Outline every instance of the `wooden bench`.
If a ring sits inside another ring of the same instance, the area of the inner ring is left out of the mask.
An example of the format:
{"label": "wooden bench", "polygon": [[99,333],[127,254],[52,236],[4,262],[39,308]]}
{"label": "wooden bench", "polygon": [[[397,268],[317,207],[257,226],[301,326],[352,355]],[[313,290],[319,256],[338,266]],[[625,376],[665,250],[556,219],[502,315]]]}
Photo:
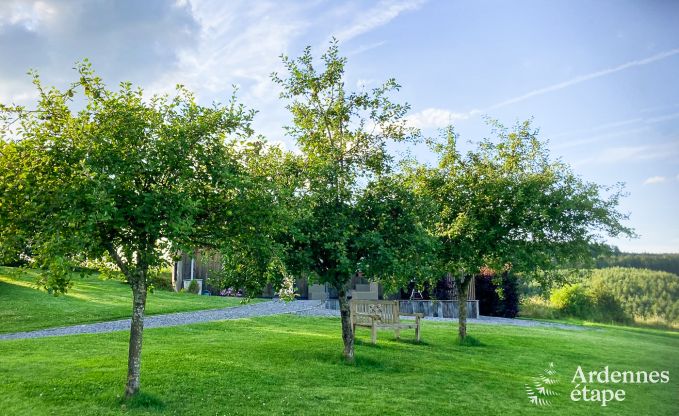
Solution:
{"label": "wooden bench", "polygon": [[[400,313],[399,301],[379,300],[350,300],[350,305],[352,328],[355,334],[356,326],[371,328],[371,338],[372,344],[376,344],[377,334],[377,330],[382,329],[394,330],[396,338],[400,339],[400,329],[415,329],[416,338],[419,343],[420,339],[420,322],[424,315],[420,313],[408,314],[404,313]],[[400,321],[400,316],[414,316],[416,320],[405,323]]]}

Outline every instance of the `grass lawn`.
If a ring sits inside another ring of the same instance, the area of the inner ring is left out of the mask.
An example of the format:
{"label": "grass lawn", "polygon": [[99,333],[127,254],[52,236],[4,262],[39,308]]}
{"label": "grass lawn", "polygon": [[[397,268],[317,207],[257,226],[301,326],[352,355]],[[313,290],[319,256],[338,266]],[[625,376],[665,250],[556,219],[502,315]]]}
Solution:
{"label": "grass lawn", "polygon": [[[142,396],[124,405],[120,400],[126,374],[127,332],[24,340],[0,341],[0,408],[4,414],[69,415],[246,415],[269,414],[307,415],[450,414],[503,415],[525,414],[568,415],[677,415],[679,410],[679,337],[677,333],[635,328],[608,327],[584,331],[470,324],[470,332],[481,345],[465,346],[455,345],[453,324],[425,322],[422,330],[424,344],[412,344],[413,331],[404,331],[402,341],[395,341],[389,332],[380,333],[377,346],[368,345],[369,331],[359,329],[356,364],[342,364],[339,319],[278,316],[146,330],[142,370]],[[669,384],[590,385],[597,388],[625,389],[627,399],[602,407],[598,404],[570,401],[571,381],[578,364],[587,372],[609,366],[611,370],[670,370]],[[553,388],[560,393],[547,408],[529,404],[524,387],[552,361],[561,381]]]}
{"label": "grass lawn", "polygon": [[[55,297],[35,288],[35,273],[18,273],[17,269],[0,267],[0,333],[26,331],[44,328],[127,318],[131,316],[132,304],[132,294],[129,285],[113,280],[102,280],[97,275],[82,277],[73,276],[74,285],[66,295]],[[239,304],[240,300],[236,298],[213,297],[157,290],[148,294],[146,314],[155,314],[194,310],[223,308]]]}

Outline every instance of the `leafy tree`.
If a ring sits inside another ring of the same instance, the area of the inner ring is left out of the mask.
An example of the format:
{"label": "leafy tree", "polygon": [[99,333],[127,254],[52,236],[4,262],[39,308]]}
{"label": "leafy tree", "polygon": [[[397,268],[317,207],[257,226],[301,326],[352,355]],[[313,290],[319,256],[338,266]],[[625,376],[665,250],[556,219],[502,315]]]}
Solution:
{"label": "leafy tree", "polygon": [[[2,139],[0,143],[0,239],[4,252],[19,252],[46,271],[41,284],[54,293],[67,291],[72,267],[85,259],[109,259],[125,275],[133,293],[133,310],[130,335],[126,397],[139,391],[144,314],[150,270],[165,264],[166,255],[182,248],[223,246],[228,239],[247,230],[251,200],[242,196],[248,194],[249,182],[247,173],[239,162],[235,144],[251,134],[250,123],[253,113],[232,100],[229,105],[199,106],[191,93],[179,86],[175,96],[155,96],[144,100],[143,91],[123,82],[117,91],[108,90],[86,62],[77,66],[79,80],[64,91],[43,87],[37,75],[33,79],[39,95],[36,109],[17,106],[2,106]],[[80,90],[83,98],[74,104],[73,99]]]}
{"label": "leafy tree", "polygon": [[240,150],[240,160],[248,176],[248,193],[241,196],[241,205],[248,208],[248,212],[243,214],[240,220],[243,231],[229,239],[219,250],[222,260],[222,270],[211,279],[211,284],[224,288],[235,287],[245,290],[245,296],[251,297],[262,293],[264,286],[269,283],[280,287],[284,282],[288,285],[292,278],[287,273],[286,261],[290,255],[286,249],[286,238],[294,221],[297,198],[294,193],[298,188],[301,180],[299,158],[292,153],[258,140],[247,144]]}
{"label": "leafy tree", "polygon": [[633,235],[632,231],[620,223],[627,218],[616,210],[621,195],[621,186],[608,188],[583,181],[562,161],[551,161],[544,143],[539,140],[538,133],[528,121],[516,125],[511,131],[494,122],[497,140],[483,139],[474,149],[462,154],[458,149],[458,138],[451,126],[444,131],[444,141],[432,145],[439,158],[439,166],[432,168],[421,166],[410,172],[418,192],[432,201],[430,230],[438,237],[442,246],[439,259],[441,269],[450,272],[455,279],[460,301],[459,335],[462,340],[466,335],[466,303],[468,288],[473,276],[486,267],[497,272],[509,271],[529,273],[552,269],[564,264],[586,264],[592,261],[592,247],[602,247],[603,236]]}
{"label": "leafy tree", "polygon": [[391,103],[389,95],[400,87],[393,79],[370,91],[348,92],[343,81],[346,59],[339,56],[337,42],[333,41],[321,58],[324,68],[320,72],[315,68],[310,47],[298,59],[282,58],[289,74],[285,79],[273,73],[273,78],[282,88],[281,98],[289,100],[288,108],[293,115],[293,125],[287,128],[289,134],[294,137],[301,152],[302,175],[305,180],[299,190],[298,220],[289,234],[288,247],[292,255],[288,260],[291,270],[309,274],[320,282],[329,284],[338,291],[345,359],[354,360],[354,336],[351,325],[347,291],[352,276],[359,270],[367,272],[370,278],[393,282],[412,278],[417,269],[416,259],[429,248],[429,242],[416,214],[413,196],[398,186],[398,177],[392,176],[393,159],[386,149],[388,141],[405,141],[417,138],[418,132],[407,127],[404,118],[409,106]]}

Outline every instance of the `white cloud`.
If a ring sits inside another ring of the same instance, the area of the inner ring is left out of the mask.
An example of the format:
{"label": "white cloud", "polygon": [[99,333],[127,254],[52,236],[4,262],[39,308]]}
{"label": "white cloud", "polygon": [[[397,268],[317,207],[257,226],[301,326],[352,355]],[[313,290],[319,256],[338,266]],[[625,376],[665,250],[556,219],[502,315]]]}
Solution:
{"label": "white cloud", "polygon": [[140,85],[147,85],[165,72],[172,69],[176,61],[175,50],[194,43],[196,26],[188,7],[166,2],[134,2],[124,6],[121,2],[77,0],[64,1],[60,0],[21,1],[1,0],[0,5],[0,56],[12,58],[0,60],[0,101],[31,105],[25,100],[35,89],[26,73],[29,69],[36,69],[47,86],[54,85],[62,88],[77,76],[72,69],[75,62],[89,58],[98,74],[112,87],[121,81],[128,80]]}
{"label": "white cloud", "polygon": [[454,122],[468,119],[473,116],[479,114],[480,110],[474,110],[462,113],[452,112],[444,109],[434,108],[428,108],[410,115],[406,118],[410,126],[422,129],[427,128],[439,128],[444,127]]}
{"label": "white cloud", "polygon": [[271,94],[272,84],[268,75],[280,65],[279,55],[287,51],[291,41],[306,30],[307,24],[301,17],[301,10],[294,7],[282,8],[277,2],[211,2],[198,0],[191,2],[193,15],[200,25],[200,33],[196,43],[181,49],[178,55],[178,62],[175,69],[166,73],[155,82],[152,89],[156,91],[166,91],[173,88],[175,84],[180,82],[200,94],[214,94],[230,90],[232,85],[243,85],[244,92],[258,98]]}
{"label": "white cloud", "polygon": [[0,27],[7,25],[20,25],[30,31],[34,31],[42,25],[47,24],[54,20],[57,15],[57,9],[52,5],[44,1],[29,1],[5,0],[0,6]]}
{"label": "white cloud", "polygon": [[678,182],[679,180],[679,174],[677,174],[676,179]]}
{"label": "white cloud", "polygon": [[335,32],[334,35],[341,43],[346,42],[354,38],[386,24],[404,12],[416,10],[422,6],[425,1],[421,0],[407,0],[403,1],[382,1],[370,10],[365,11],[355,18],[353,22],[348,26]]}
{"label": "white cloud", "polygon": [[650,185],[662,183],[666,181],[666,177],[662,176],[653,176],[648,178],[642,183],[645,185]]}

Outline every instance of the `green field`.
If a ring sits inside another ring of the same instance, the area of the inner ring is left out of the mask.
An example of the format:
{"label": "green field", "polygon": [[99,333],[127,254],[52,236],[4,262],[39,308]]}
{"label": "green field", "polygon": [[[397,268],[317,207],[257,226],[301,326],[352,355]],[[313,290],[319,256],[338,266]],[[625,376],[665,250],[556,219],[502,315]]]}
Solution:
{"label": "green field", "polygon": [[[128,285],[116,280],[101,280],[98,275],[87,276],[83,278],[74,275],[73,279],[74,285],[66,295],[55,297],[35,288],[35,273],[30,271],[21,273],[15,268],[0,267],[0,323],[0,333],[24,331],[52,327],[104,321],[131,317],[132,293]],[[239,304],[240,299],[234,298],[199,296],[192,294],[157,290],[148,294],[146,314],[155,314],[194,310],[223,308]]]}
{"label": "green field", "polygon": [[[412,334],[406,332],[399,343],[387,332],[381,336],[376,347],[368,344],[368,330],[359,331],[355,365],[343,364],[340,358],[341,344],[339,319],[280,316],[146,330],[143,356],[142,395],[126,405],[121,400],[126,371],[127,332],[25,340],[0,341],[0,408],[6,414],[111,415],[115,414],[158,415],[287,414],[291,415],[414,414],[517,414],[580,415],[599,414],[632,415],[676,415],[677,409],[679,362],[679,335],[670,332],[609,327],[583,331],[470,324],[470,332],[481,345],[465,346],[455,345],[453,324],[424,322],[422,345],[411,343]],[[601,369],[670,370],[670,384],[643,384],[613,385],[626,391],[626,401],[607,404],[605,408],[593,403],[571,402],[569,397],[573,373],[579,364],[587,371]],[[552,406],[539,408],[529,403],[523,387],[553,361],[561,382],[553,388],[562,394],[552,400]]]}

